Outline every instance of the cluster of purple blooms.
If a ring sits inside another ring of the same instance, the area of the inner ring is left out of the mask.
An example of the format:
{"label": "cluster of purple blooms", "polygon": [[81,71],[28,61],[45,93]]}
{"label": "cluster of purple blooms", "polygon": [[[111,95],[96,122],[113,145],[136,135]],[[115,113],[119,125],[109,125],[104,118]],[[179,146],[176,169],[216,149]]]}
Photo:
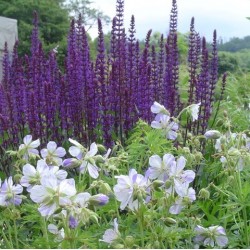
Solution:
{"label": "cluster of purple blooms", "polygon": [[[27,132],[40,139],[43,146],[47,140],[56,141],[62,144],[69,138],[75,138],[89,145],[91,141],[99,140],[108,146],[112,145],[114,138],[118,138],[122,143],[128,132],[140,118],[149,122],[153,119],[149,109],[154,100],[163,104],[169,111],[171,116],[175,115],[186,105],[180,100],[179,81],[179,70],[177,38],[177,2],[173,0],[173,5],[171,10],[169,32],[166,38],[162,35],[159,42],[159,49],[150,44],[151,31],[148,32],[143,50],[135,35],[135,19],[132,15],[130,28],[127,36],[123,24],[124,0],[117,0],[117,13],[113,21],[110,42],[110,48],[105,48],[104,37],[101,21],[98,19],[98,37],[97,56],[95,61],[91,61],[87,35],[80,18],[76,21],[72,21],[68,37],[68,47],[63,71],[59,68],[56,59],[56,49],[51,51],[47,58],[38,37],[38,18],[35,13],[32,39],[31,54],[22,58],[18,56],[18,42],[15,47],[13,53],[9,53],[6,44],[3,62],[3,78],[0,85],[0,135],[3,139],[2,148],[9,149],[19,145],[21,139]],[[188,56],[189,78],[189,96],[187,104],[200,103],[199,120],[194,123],[190,120],[188,124],[188,129],[196,134],[205,132],[212,109],[214,91],[217,80],[217,58],[216,31],[214,35],[211,57],[205,39],[201,38],[194,28],[194,19],[192,19],[189,38],[189,52]],[[165,123],[167,116],[158,116],[155,121]],[[8,173],[8,169],[3,170]]]}

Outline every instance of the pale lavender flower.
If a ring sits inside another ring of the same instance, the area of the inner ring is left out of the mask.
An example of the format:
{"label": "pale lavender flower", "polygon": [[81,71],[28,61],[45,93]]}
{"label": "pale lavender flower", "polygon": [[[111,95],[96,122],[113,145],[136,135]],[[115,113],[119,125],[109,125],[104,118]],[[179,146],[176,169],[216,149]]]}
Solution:
{"label": "pale lavender flower", "polygon": [[114,222],[114,229],[107,229],[104,234],[102,239],[98,240],[100,241],[107,242],[105,243],[111,244],[117,239],[120,237],[120,233],[118,229],[117,217],[116,219],[115,217]]}
{"label": "pale lavender flower", "polygon": [[162,160],[159,155],[154,155],[149,158],[149,164],[150,166],[147,172],[148,175],[150,179],[157,179],[162,181],[166,181],[169,177],[169,173],[170,167],[173,163],[175,160],[174,156],[170,154],[165,154]]}
{"label": "pale lavender flower", "polygon": [[62,160],[61,158],[65,156],[66,152],[64,148],[62,147],[57,147],[57,144],[53,141],[51,141],[47,144],[47,148],[41,150],[41,156],[45,159],[47,164],[51,166],[52,165],[61,166],[62,164]]}
{"label": "pale lavender flower", "polygon": [[49,174],[49,168],[45,161],[43,160],[38,160],[37,162],[37,166],[36,168],[30,164],[25,164],[22,169],[23,175],[20,181],[20,184],[25,187],[26,187],[28,192],[29,192],[34,185],[39,185],[40,183],[41,178],[46,175]]}
{"label": "pale lavender flower", "polygon": [[128,176],[123,175],[117,176],[114,177],[117,178],[117,182],[118,182],[114,187],[114,192],[117,200],[121,202],[120,207],[120,209],[124,210],[127,205],[130,209],[134,209],[133,203],[138,197],[139,195],[145,202],[145,199],[148,194],[148,190],[147,190],[150,184],[149,180],[141,174],[137,174],[137,172],[135,169],[131,169]]}
{"label": "pale lavender flower", "polygon": [[[20,205],[22,201],[22,197],[21,194],[23,191],[23,187],[20,185],[19,184],[15,185],[13,183],[12,177],[9,177],[7,180],[6,178],[2,185],[0,191],[0,206],[8,206],[12,204],[15,205]],[[1,185],[1,181],[0,183]]]}
{"label": "pale lavender flower", "polygon": [[48,231],[53,234],[56,235],[55,242],[61,242],[65,237],[65,235],[64,228],[62,228],[59,230],[57,226],[53,224],[49,224],[48,227]]}
{"label": "pale lavender flower", "polygon": [[24,160],[28,160],[30,156],[32,156],[39,155],[39,151],[36,149],[40,144],[40,140],[38,139],[34,141],[32,141],[32,135],[26,135],[23,140],[24,144],[21,144],[19,147],[19,151],[22,152]]}
{"label": "pale lavender flower", "polygon": [[58,185],[58,181],[55,175],[48,175],[50,176],[45,176],[41,178],[41,185],[36,185],[31,189],[30,194],[31,199],[36,203],[37,203],[41,206],[38,209],[42,216],[48,216],[53,214],[57,208],[64,206],[71,203],[70,198],[76,194],[75,182],[74,179],[68,179],[62,180]]}
{"label": "pale lavender flower", "polygon": [[55,175],[58,181],[59,182],[60,182],[65,179],[66,179],[66,178],[68,174],[65,170],[58,169],[60,168],[57,166],[52,166],[50,167],[49,168],[49,174],[51,175]]}
{"label": "pale lavender flower", "polygon": [[156,129],[160,129],[164,130],[165,133],[167,138],[171,140],[175,140],[177,137],[177,133],[176,131],[178,130],[179,126],[178,124],[172,121],[170,123],[170,116],[164,114],[158,113],[160,114],[157,114],[154,121],[152,121],[151,126],[151,127]]}
{"label": "pale lavender flower", "polygon": [[[71,143],[75,145],[76,146],[72,146],[69,148],[69,152],[72,156],[77,158],[81,163],[79,169],[81,173],[85,173],[87,171],[92,178],[97,179],[99,175],[98,171],[98,167],[96,166],[95,161],[93,157],[94,156],[97,154],[98,150],[96,143],[92,143],[90,146],[89,152],[88,150],[86,153],[86,150],[81,144],[74,140],[70,139],[69,139]],[[63,166],[69,165],[71,163],[69,162],[65,162],[67,159],[63,162]]]}
{"label": "pale lavender flower", "polygon": [[156,114],[160,114],[158,113],[169,115],[169,111],[167,111],[165,107],[157,102],[155,101],[153,105],[151,107],[151,112]]}
{"label": "pale lavender flower", "polygon": [[178,159],[171,164],[169,172],[169,176],[170,180],[174,181],[174,187],[177,193],[180,188],[182,191],[183,187],[182,187],[184,184],[184,188],[190,183],[194,180],[195,176],[195,175],[194,171],[190,170],[183,170],[186,164],[186,159],[182,156],[181,155]]}
{"label": "pale lavender flower", "polygon": [[195,190],[191,187],[188,187],[188,184],[184,185],[181,185],[182,189],[178,189],[178,192],[176,189],[176,191],[179,196],[175,201],[175,203],[169,208],[169,212],[172,214],[179,214],[183,208],[184,208],[189,204],[196,200]]}
{"label": "pale lavender flower", "polygon": [[215,247],[213,246],[217,245],[221,247],[225,247],[228,243],[228,239],[226,235],[226,233],[223,227],[219,226],[211,226],[207,228],[205,228],[201,226],[198,225],[195,229],[196,234],[197,234],[194,239],[194,242],[199,244],[201,245]]}

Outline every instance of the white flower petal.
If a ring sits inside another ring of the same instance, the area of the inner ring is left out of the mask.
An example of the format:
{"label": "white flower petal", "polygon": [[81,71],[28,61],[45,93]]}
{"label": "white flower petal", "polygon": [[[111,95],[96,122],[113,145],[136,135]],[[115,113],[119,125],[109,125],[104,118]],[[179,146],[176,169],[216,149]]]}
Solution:
{"label": "white flower petal", "polygon": [[26,135],[23,140],[25,145],[29,145],[31,143],[32,139],[32,135]]}
{"label": "white flower petal", "polygon": [[56,142],[52,141],[50,141],[47,145],[47,147],[48,151],[53,152],[56,150],[57,146]]}
{"label": "white flower petal", "polygon": [[31,142],[29,146],[33,148],[37,148],[40,144],[40,139],[38,139],[36,140]]}

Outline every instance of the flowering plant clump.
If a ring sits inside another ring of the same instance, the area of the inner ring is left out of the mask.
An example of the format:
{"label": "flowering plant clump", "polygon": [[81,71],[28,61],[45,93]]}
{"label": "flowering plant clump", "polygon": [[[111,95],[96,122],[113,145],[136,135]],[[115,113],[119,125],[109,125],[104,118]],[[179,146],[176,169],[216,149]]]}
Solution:
{"label": "flowering plant clump", "polygon": [[207,46],[205,38],[201,38],[194,28],[194,18],[192,18],[188,40],[188,94],[185,99],[180,91],[177,19],[177,1],[172,0],[169,33],[166,38],[162,35],[159,41],[159,48],[150,42],[151,30],[147,34],[144,49],[135,37],[135,19],[132,15],[129,35],[124,34],[123,21],[124,0],[117,0],[117,14],[112,23],[109,54],[105,54],[105,42],[101,20],[98,20],[97,60],[91,61],[87,34],[80,19],[72,21],[68,37],[67,55],[64,70],[60,70],[56,61],[56,48],[50,52],[47,59],[39,39],[38,18],[35,12],[31,54],[23,59],[18,57],[17,44],[14,49],[11,63],[6,44],[3,61],[3,79],[0,84],[0,191],[0,248],[7,249],[37,248],[54,249],[101,249],[109,247],[119,249],[141,249],[246,248],[250,246],[249,225],[250,189],[250,133],[248,129],[240,132],[224,111],[222,124],[209,121],[212,114],[216,118],[225,89],[226,75],[223,76],[220,98],[217,103],[214,95],[218,77],[218,58],[215,31],[210,50]]}
{"label": "flowering plant clump", "polygon": [[[3,237],[2,246],[15,247],[24,246],[22,241],[17,239],[25,233],[22,223],[32,226],[41,223],[41,228],[32,232],[32,237],[27,239],[33,244],[37,244],[34,238],[40,239],[39,246],[44,247],[76,248],[80,247],[97,248],[111,247],[118,248],[148,248],[223,247],[243,245],[249,240],[247,228],[248,218],[246,207],[242,204],[247,201],[249,197],[247,177],[250,173],[246,166],[250,161],[249,137],[247,132],[241,133],[234,133],[230,131],[223,133],[216,130],[208,130],[203,136],[191,135],[184,141],[182,135],[185,131],[180,120],[181,114],[190,112],[191,105],[182,110],[177,117],[171,116],[172,120],[179,123],[178,132],[180,136],[176,137],[174,141],[166,137],[166,133],[152,127],[148,124],[137,124],[147,133],[143,135],[148,140],[143,140],[140,133],[132,142],[124,149],[119,143],[113,148],[107,149],[103,146],[94,142],[90,144],[89,149],[74,139],[69,139],[72,145],[67,150],[62,147],[58,148],[56,142],[49,141],[46,149],[39,150],[37,145],[35,157],[22,158],[24,154],[19,154],[20,148],[16,151],[11,151],[11,155],[17,157],[16,174],[5,179],[0,188],[0,206],[4,219],[2,233]],[[235,213],[242,222],[236,229],[232,230],[225,223],[224,218],[228,218],[228,223],[235,221],[236,217],[227,217],[227,208],[240,207]],[[207,147],[213,150],[213,162],[204,162],[205,156],[201,151],[200,145],[205,139],[208,143]],[[138,169],[133,168],[133,165],[138,166],[138,156],[132,157],[127,154],[139,138],[143,147],[136,149],[144,151],[136,153],[141,157]],[[157,115],[164,115],[169,116],[169,111],[161,104],[154,102],[151,109]],[[156,137],[161,147],[152,148],[152,143]],[[195,113],[190,115],[195,118],[200,104],[196,104]],[[114,228],[109,228],[109,221],[113,221]],[[219,173],[213,170],[214,163]],[[204,170],[196,165],[205,165]],[[218,182],[219,178],[223,183],[222,187]],[[26,137],[31,142],[31,134]],[[161,140],[168,143],[162,144]],[[215,210],[210,211],[211,207]]]}

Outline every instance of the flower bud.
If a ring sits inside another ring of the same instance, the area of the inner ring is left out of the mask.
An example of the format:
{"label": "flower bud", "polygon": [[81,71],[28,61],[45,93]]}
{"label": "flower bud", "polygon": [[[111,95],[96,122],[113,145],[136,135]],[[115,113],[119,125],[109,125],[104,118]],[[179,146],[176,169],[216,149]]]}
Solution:
{"label": "flower bud", "polygon": [[104,158],[100,155],[96,155],[98,156],[94,156],[94,161],[95,159],[96,164],[103,163],[105,162]]}
{"label": "flower bud", "polygon": [[20,174],[16,174],[16,176],[15,174],[13,178],[15,183],[19,183],[21,178],[22,178],[22,175]]}
{"label": "flower bud", "polygon": [[89,158],[85,160],[87,161],[91,164],[93,165],[97,165],[96,164],[94,159],[89,157]]}
{"label": "flower bud", "polygon": [[102,194],[96,194],[98,195],[94,195],[89,198],[89,202],[91,205],[98,206],[102,206],[108,203],[109,199],[110,198],[106,195]]}
{"label": "flower bud", "polygon": [[122,244],[115,244],[114,247],[116,249],[124,249],[124,245]]}
{"label": "flower bud", "polygon": [[104,145],[98,144],[97,143],[98,152],[102,153],[107,151],[106,147]]}
{"label": "flower bud", "polygon": [[69,159],[65,159],[62,164],[63,167],[68,168],[75,168],[80,166],[81,164],[81,162],[75,158],[67,158]]}
{"label": "flower bud", "polygon": [[69,227],[73,229],[74,229],[78,226],[78,222],[76,218],[71,215],[70,214],[69,221]]}
{"label": "flower bud", "polygon": [[160,247],[160,242],[157,240],[156,240],[153,245],[153,248],[159,249]]}
{"label": "flower bud", "polygon": [[165,223],[166,222],[169,224],[175,224],[178,222],[176,220],[170,217],[166,217],[165,219]]}
{"label": "flower bud", "polygon": [[164,185],[164,182],[160,180],[155,180],[155,182],[154,180],[152,184],[154,189],[160,191],[160,187]]}
{"label": "flower bud", "polygon": [[133,236],[129,236],[131,235],[127,236],[126,235],[125,242],[127,248],[132,248],[134,244],[134,240]]}
{"label": "flower bud", "polygon": [[101,183],[100,188],[99,186],[99,191],[104,194],[109,196],[112,195],[112,190],[108,183]]}
{"label": "flower bud", "polygon": [[197,152],[193,155],[195,155],[195,159],[198,163],[199,162],[203,159],[203,156],[201,152]]}
{"label": "flower bud", "polygon": [[190,154],[190,149],[187,147],[183,147],[183,149],[184,153],[189,154]]}
{"label": "flower bud", "polygon": [[215,130],[211,130],[207,131],[204,135],[206,138],[207,139],[216,139],[220,138],[221,134],[219,131]]}
{"label": "flower bud", "polygon": [[199,192],[199,195],[201,199],[208,200],[210,197],[210,193],[206,188],[202,188]]}
{"label": "flower bud", "polygon": [[165,185],[166,189],[170,188],[172,184],[172,182],[168,180],[165,182]]}

